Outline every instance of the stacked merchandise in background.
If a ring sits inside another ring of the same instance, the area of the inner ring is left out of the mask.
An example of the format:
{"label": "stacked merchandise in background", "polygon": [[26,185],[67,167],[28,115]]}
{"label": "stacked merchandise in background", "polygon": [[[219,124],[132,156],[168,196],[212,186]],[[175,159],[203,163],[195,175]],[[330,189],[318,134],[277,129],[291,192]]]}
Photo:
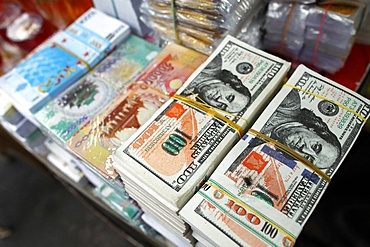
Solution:
{"label": "stacked merchandise in background", "polygon": [[305,39],[304,46],[301,52],[299,60],[307,64],[311,64],[316,67],[328,72],[334,73],[343,67],[344,63],[350,52],[354,42],[356,33],[360,26],[365,10],[366,6],[361,4],[355,5],[348,5],[325,4],[321,5],[315,5],[310,8],[306,23]]}
{"label": "stacked merchandise in background", "polygon": [[114,154],[115,161],[114,166],[120,175],[130,196],[137,201],[145,213],[149,215],[159,222],[179,239],[183,238],[187,246],[193,242],[188,225],[179,217],[178,212],[197,190],[200,183],[208,177],[231,148],[251,125],[266,104],[279,89],[290,66],[288,62],[252,47],[231,36],[227,36],[221,44],[202,66],[195,71],[180,90],[153,115],[151,119],[123,144]]}
{"label": "stacked merchandise in background", "polygon": [[[197,52],[170,42],[142,72],[138,74],[133,83],[126,85],[126,90],[111,102],[110,106],[90,120],[85,126],[77,131],[75,135],[66,142],[66,147],[83,160],[103,176],[109,179],[116,179],[119,177],[113,166],[113,160],[111,156],[114,151],[143,124],[149,119],[158,108],[168,100],[168,95],[173,95],[177,90],[195,70],[199,66],[205,61],[206,56]],[[103,76],[109,75],[109,68],[105,65],[99,65],[95,71],[99,73]],[[114,62],[114,59],[108,59],[107,64]],[[112,73],[112,79],[118,76]]]}
{"label": "stacked merchandise in background", "polygon": [[14,106],[22,112],[22,114],[33,120],[32,114],[75,82],[86,73],[107,55],[107,53],[113,49],[123,41],[129,35],[130,30],[128,25],[101,12],[91,8],[66,29],[53,36],[50,41],[51,45],[45,47],[29,57],[6,74],[0,78],[0,86],[13,100]]}
{"label": "stacked merchandise in background", "polygon": [[326,190],[331,179],[338,169],[357,138],[370,114],[370,101],[356,93],[300,65],[259,117],[247,133],[228,154],[209,179],[192,199],[185,205],[180,214],[192,227],[194,236],[206,246],[293,246],[296,240],[323,194]]}
{"label": "stacked merchandise in background", "polygon": [[263,0],[256,1],[254,0],[244,0],[240,1],[232,0],[202,1],[183,0],[179,1],[159,0],[143,0],[141,7],[142,16],[141,17],[148,26],[157,32],[162,40],[168,41],[173,41],[208,55],[212,52],[227,34],[236,35],[245,24],[250,22],[256,14],[260,13],[260,9],[266,6],[267,1]]}
{"label": "stacked merchandise in background", "polygon": [[354,42],[356,33],[362,23],[362,20],[366,10],[367,3],[354,1],[335,3],[327,3],[328,1],[312,4],[284,2],[274,0],[269,3],[264,27],[266,34],[263,41],[264,45],[264,49],[278,54],[290,60],[304,63],[308,66],[312,66],[329,73],[334,73],[343,67],[344,63],[350,52]]}
{"label": "stacked merchandise in background", "polygon": [[278,1],[270,1],[266,15],[264,27],[266,32],[263,38],[263,48],[284,57],[294,60],[298,59],[299,54],[304,44],[304,40],[306,21],[309,9],[309,5],[294,3],[286,3]]}
{"label": "stacked merchandise in background", "polygon": [[126,23],[131,27],[133,33],[141,37],[145,37],[147,35],[152,31],[140,18],[140,7],[142,3],[142,0],[113,0],[109,1],[103,0],[93,0],[94,7],[116,18],[121,20]]}

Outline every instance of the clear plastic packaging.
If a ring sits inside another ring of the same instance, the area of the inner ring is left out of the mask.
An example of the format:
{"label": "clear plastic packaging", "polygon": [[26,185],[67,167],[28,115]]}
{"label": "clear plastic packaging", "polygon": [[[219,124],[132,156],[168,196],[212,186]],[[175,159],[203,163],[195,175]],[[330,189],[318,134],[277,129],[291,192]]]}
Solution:
{"label": "clear plastic packaging", "polygon": [[359,26],[364,9],[364,5],[359,5],[355,6],[351,5],[336,5],[313,5],[310,9],[307,19],[306,24],[308,26],[313,27],[324,32],[328,31],[341,33],[343,34],[354,35]]}
{"label": "clear plastic packaging", "polygon": [[264,36],[263,43],[264,48],[270,51],[292,59],[297,59],[302,48],[304,44],[304,38],[293,35],[286,35],[284,39],[284,42],[282,42],[282,34],[278,34],[268,33]]}
{"label": "clear plastic packaging", "polygon": [[325,53],[334,56],[340,57],[344,59],[348,56],[353,44],[355,39],[353,35],[349,36],[345,34],[336,33],[332,32],[322,32],[318,38],[319,31],[313,28],[308,27],[306,30],[305,42],[304,42],[306,46],[313,47],[317,47],[318,52]]}
{"label": "clear plastic packaging", "polygon": [[[174,41],[200,52],[209,55],[221,40],[228,34],[236,36],[243,26],[248,25],[256,14],[260,6],[267,6],[267,0],[231,0],[196,1],[184,0],[176,1],[174,9],[171,5],[171,1],[167,0],[144,0],[141,5],[140,9],[142,14],[141,18],[143,22],[157,32],[163,40]],[[175,15],[175,20],[172,16]]]}
{"label": "clear plastic packaging", "polygon": [[315,66],[315,67],[330,73],[334,73],[343,67],[345,61],[341,58],[337,57],[335,57],[322,53],[315,53],[313,49],[309,47],[304,47],[301,52],[300,55],[300,61],[307,64]]}
{"label": "clear plastic packaging", "polygon": [[309,10],[309,6],[307,5],[295,3],[282,3],[278,1],[271,1],[268,7],[264,28],[266,32],[263,42],[264,48],[270,51],[291,59],[297,59],[304,44],[305,24]]}
{"label": "clear plastic packaging", "polygon": [[309,12],[310,7],[308,5],[287,3],[280,3],[277,1],[271,1],[268,7],[268,10],[266,14],[266,21],[264,27],[268,33],[283,33],[286,26],[287,26],[287,32],[293,34],[297,36],[303,36],[305,31],[306,24],[306,20]]}
{"label": "clear plastic packaging", "polygon": [[262,28],[264,24],[265,20],[265,16],[267,4],[266,2],[266,5],[261,5],[256,11],[259,13],[250,20],[245,22],[237,33],[236,38],[237,38],[245,42],[250,45],[259,49],[262,49],[263,46],[262,41],[263,32]]}

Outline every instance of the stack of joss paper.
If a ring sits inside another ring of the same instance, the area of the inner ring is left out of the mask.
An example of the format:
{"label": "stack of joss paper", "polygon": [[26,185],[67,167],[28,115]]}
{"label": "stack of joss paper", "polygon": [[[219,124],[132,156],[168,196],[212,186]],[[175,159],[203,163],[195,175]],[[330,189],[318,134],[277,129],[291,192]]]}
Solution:
{"label": "stack of joss paper", "polygon": [[42,44],[42,49],[36,48],[37,51],[0,78],[0,87],[12,98],[12,102],[21,113],[28,118],[33,119],[33,114],[73,84],[101,61],[110,52],[126,39],[130,33],[130,29],[128,25],[93,8],[91,8],[82,15],[65,29],[55,34],[47,41],[47,45]]}
{"label": "stack of joss paper", "polygon": [[[45,133],[59,146],[64,148],[67,141],[86,124],[109,107],[114,102],[122,96],[129,85],[134,82],[136,77],[151,63],[160,52],[161,48],[135,35],[131,35],[99,64],[86,75],[69,87],[56,98],[48,103],[34,114],[34,117],[39,124],[41,130]],[[110,179],[110,176],[80,159],[70,151],[65,159],[79,165],[102,178],[113,187],[121,189],[122,186],[118,179]],[[54,150],[58,156],[58,150]]]}
{"label": "stack of joss paper", "polygon": [[[103,176],[110,179],[115,179],[119,177],[113,166],[113,161],[111,154],[154,114],[155,111],[168,100],[168,95],[173,95],[196,69],[199,66],[206,60],[206,56],[197,52],[173,43],[168,43],[146,68],[138,74],[133,81],[123,87],[126,89],[112,101],[110,101],[110,105],[101,112],[92,118],[70,138],[66,143],[67,148]],[[97,72],[106,79],[111,77],[109,71],[110,65],[107,64],[97,67]],[[128,74],[132,70],[133,65],[129,65],[124,69]],[[120,73],[114,73],[113,78],[117,77],[118,80],[121,76]],[[108,61],[108,63],[115,63],[113,58]]]}
{"label": "stack of joss paper", "polygon": [[285,76],[290,67],[289,63],[246,44],[228,35],[220,45],[201,67],[197,69],[177,94],[159,109],[148,122],[144,125],[123,145],[114,153],[115,167],[120,174],[129,195],[136,200],[144,211],[171,231],[175,236],[187,238],[190,244],[193,239],[189,227],[180,217],[178,212],[198,189],[200,184],[206,180],[222,159],[250,126],[268,102],[281,87]]}
{"label": "stack of joss paper", "polygon": [[146,68],[160,52],[161,48],[143,39],[133,35],[131,35],[99,64],[86,75],[84,76],[64,91],[56,98],[48,103],[34,114],[35,119],[39,122],[42,130],[48,134],[51,138],[62,146],[82,127],[93,118],[111,105],[112,101],[125,91],[128,86],[133,82],[140,72]]}
{"label": "stack of joss paper", "polygon": [[302,229],[325,191],[329,183],[354,143],[370,114],[370,101],[356,93],[300,65],[288,81],[263,112],[250,129],[224,159],[208,180],[180,212],[181,217],[191,225],[194,237],[207,246],[293,246]]}

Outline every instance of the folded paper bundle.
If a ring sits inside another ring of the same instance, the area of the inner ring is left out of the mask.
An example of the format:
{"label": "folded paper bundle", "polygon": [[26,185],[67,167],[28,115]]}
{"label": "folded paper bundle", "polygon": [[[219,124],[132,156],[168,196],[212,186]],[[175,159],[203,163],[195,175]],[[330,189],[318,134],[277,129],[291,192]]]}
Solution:
{"label": "folded paper bundle", "polygon": [[[44,47],[25,60],[0,78],[0,87],[14,99],[14,105],[31,118],[32,114],[58,95],[90,70],[129,35],[130,29],[128,25],[93,8],[91,8],[64,30],[53,36],[49,42],[51,44]],[[109,26],[104,24],[109,22]]]}
{"label": "folded paper bundle", "polygon": [[356,93],[300,65],[280,91],[262,113],[247,133],[226,156],[209,179],[180,212],[183,219],[191,225],[196,238],[207,246],[293,246],[302,229],[327,187],[330,181],[354,143],[370,114],[370,101]]}
{"label": "folded paper bundle", "polygon": [[178,212],[197,190],[199,185],[210,175],[222,159],[250,126],[268,102],[279,89],[290,66],[288,62],[252,47],[231,36],[227,36],[216,50],[201,67],[196,70],[180,90],[154,114],[152,118],[144,125],[117,150],[114,155],[115,162],[114,167],[119,172],[129,194],[136,200],[146,213],[163,224],[177,236],[189,236],[189,226],[179,217]]}

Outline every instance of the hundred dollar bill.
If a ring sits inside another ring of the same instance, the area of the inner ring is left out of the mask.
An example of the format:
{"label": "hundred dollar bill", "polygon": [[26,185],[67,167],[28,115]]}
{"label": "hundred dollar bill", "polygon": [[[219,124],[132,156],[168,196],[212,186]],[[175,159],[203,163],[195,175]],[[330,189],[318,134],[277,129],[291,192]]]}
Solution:
{"label": "hundred dollar bill", "polygon": [[[131,138],[120,149],[115,152],[115,156],[117,165],[150,186],[160,195],[158,199],[169,208],[174,208],[180,209],[197,189],[197,185],[209,175],[240,137],[247,127],[254,119],[272,96],[273,92],[279,89],[290,64],[281,59],[254,48],[228,35],[204,64],[192,75],[181,90],[181,95],[169,101]],[[197,104],[209,107],[217,115],[216,111],[220,111],[221,116],[228,115],[230,121],[227,125],[225,118],[215,116],[197,108]],[[197,99],[199,103],[193,102]]]}
{"label": "hundred dollar bill", "polygon": [[328,176],[332,177],[337,170],[356,139],[369,116],[370,112],[370,101],[364,97],[352,91],[337,83],[326,78],[300,64],[291,77],[252,126],[252,129],[265,135],[281,143],[290,149],[294,151],[318,168]]}
{"label": "hundred dollar bill", "polygon": [[257,197],[251,196],[242,200],[234,193],[215,181],[208,181],[199,190],[180,211],[180,215],[191,227],[196,236],[200,236],[199,241],[203,241],[203,244],[214,246],[293,246],[296,238],[300,230],[299,228],[291,227],[291,232],[286,229],[291,222],[284,218],[280,218],[278,214],[272,210],[270,210],[270,206]]}
{"label": "hundred dollar bill", "polygon": [[[229,153],[221,163],[204,186],[193,199],[188,202],[180,213],[184,220],[199,230],[203,234],[210,234],[208,230],[225,234],[219,237],[233,241],[244,246],[256,244],[248,239],[241,240],[240,236],[252,235],[256,239],[269,245],[282,246],[289,246],[293,245],[301,230],[328,186],[328,182],[337,170],[356,139],[369,116],[370,102],[356,93],[300,65],[288,81],[267,107],[248,132]],[[209,209],[208,213],[217,209],[222,212],[226,212],[224,202],[215,197],[215,192],[228,196],[228,200],[232,200],[253,210],[255,216],[266,220],[270,223],[258,224],[257,230],[243,227],[246,219],[239,221],[235,218],[226,220],[237,224],[238,228],[233,229],[226,224],[220,224],[217,217],[220,213],[210,216],[202,210],[205,204]],[[264,207],[256,206],[256,199],[264,203]],[[204,222],[212,225],[212,230],[207,229]],[[280,232],[287,234],[283,238],[279,237]]]}
{"label": "hundred dollar bill", "polygon": [[67,147],[84,160],[108,176],[116,177],[117,173],[114,171],[112,153],[152,116],[156,110],[168,100],[168,95],[174,93],[198,67],[208,58],[204,55],[184,47],[172,43],[167,45],[145,69],[140,74],[136,79],[136,83],[132,83],[121,95],[112,102],[111,106],[99,115],[98,115],[82,128],[66,143]]}
{"label": "hundred dollar bill", "polygon": [[[211,236],[215,235],[219,236],[216,241],[229,241],[242,246],[293,246],[302,228],[302,224],[306,221],[327,187],[327,183],[321,186],[319,176],[310,168],[301,162],[286,158],[272,143],[264,143],[253,148],[249,146],[257,137],[252,133],[248,132],[233,148],[226,156],[197,195],[188,202],[180,212],[181,217],[192,226],[192,230],[203,236],[214,232]],[[292,217],[294,211],[296,215],[302,215],[297,223]],[[229,209],[236,211],[234,217],[225,213]],[[205,229],[204,224],[211,224],[211,229]],[[250,222],[251,218],[256,221]],[[265,204],[262,208],[261,204]]]}

